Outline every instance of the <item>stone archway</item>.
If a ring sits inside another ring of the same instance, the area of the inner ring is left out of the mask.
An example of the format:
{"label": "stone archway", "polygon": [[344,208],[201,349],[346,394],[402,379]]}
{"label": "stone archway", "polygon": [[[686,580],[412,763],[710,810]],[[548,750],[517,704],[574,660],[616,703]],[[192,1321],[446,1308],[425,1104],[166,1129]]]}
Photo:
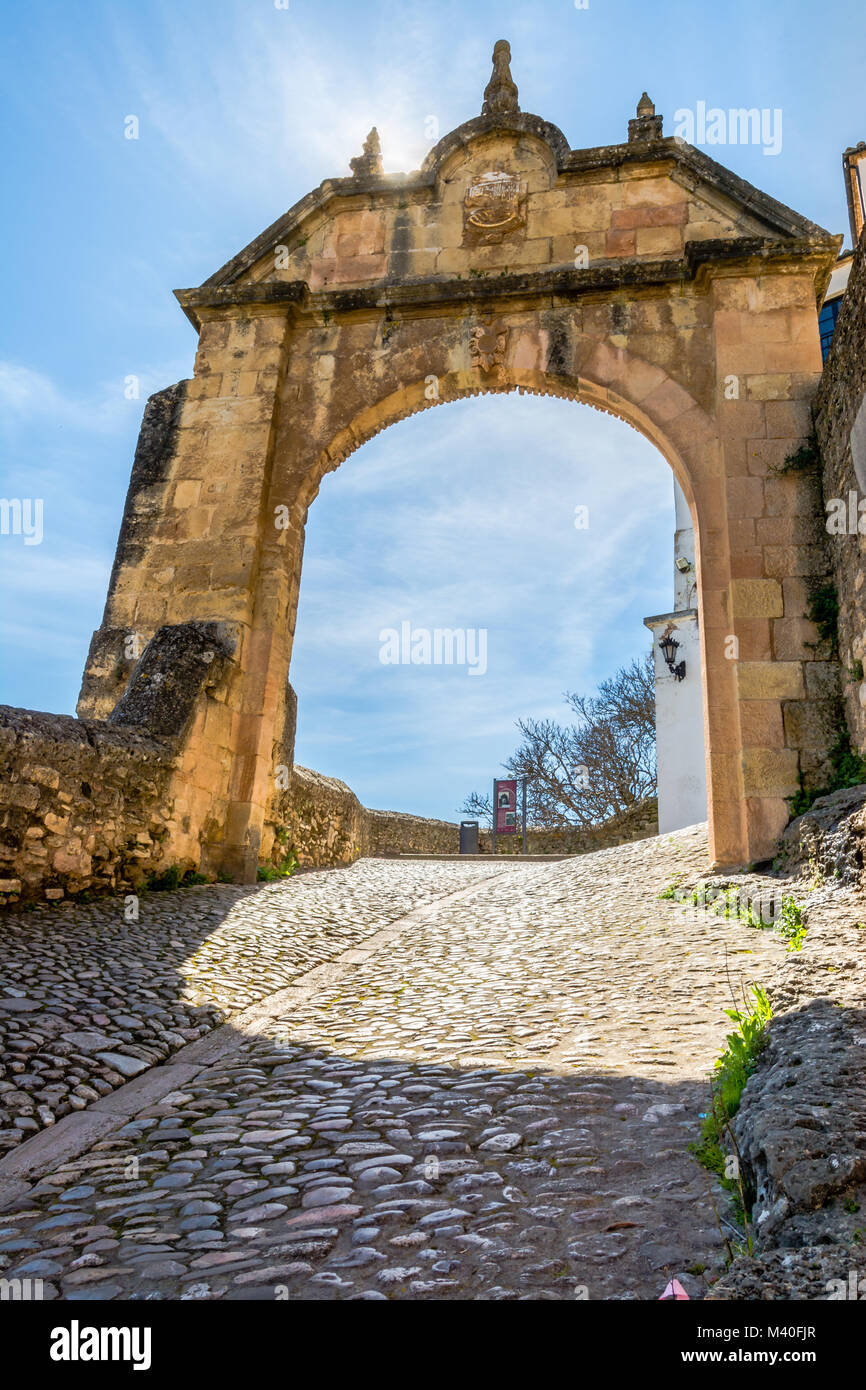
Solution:
{"label": "stone archway", "polygon": [[697,541],[712,855],[722,865],[766,858],[788,816],[787,798],[818,775],[823,751],[808,741],[822,674],[808,645],[807,581],[826,567],[814,495],[799,476],[773,472],[811,434],[810,403],[822,371],[816,310],[840,242],[677,139],[663,138],[661,120],[644,96],[624,144],[574,151],[554,125],[519,110],[505,50],[499,45],[482,115],[442,139],[415,174],[385,176],[375,131],[348,178],[327,180],[202,286],[177,295],[200,336],[194,378],[153,398],[145,415],[103,623],[91,645],[79,706],[81,716],[107,717],[118,699],[117,671],[129,633],[146,643],[163,627],[194,621],[222,623],[234,652],[229,675],[188,731],[178,780],[177,843],[205,864],[249,879],[273,832],[274,768],[289,759],[287,686],[307,513],[323,476],[376,432],[418,410],[478,392],[524,390],[570,397],[612,412],[647,434],[671,464],[692,509]]}

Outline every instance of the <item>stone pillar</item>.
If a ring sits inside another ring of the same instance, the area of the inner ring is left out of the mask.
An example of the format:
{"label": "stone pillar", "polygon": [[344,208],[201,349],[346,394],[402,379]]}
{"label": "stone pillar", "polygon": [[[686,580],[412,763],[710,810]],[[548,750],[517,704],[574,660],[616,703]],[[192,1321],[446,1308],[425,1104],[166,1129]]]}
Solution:
{"label": "stone pillar", "polygon": [[[103,626],[93,639],[78,713],[102,712],[124,692],[105,656],[123,634],[135,634],[142,646],[161,626],[189,621],[229,623],[238,636],[234,672],[221,710],[194,725],[183,756],[188,767],[205,758],[224,782],[230,810],[224,823],[205,826],[203,867],[222,868],[242,881],[254,880],[266,803],[271,790],[272,743],[282,735],[289,637],[284,620],[287,611],[285,570],[263,562],[263,552],[274,550],[275,520],[269,513],[274,438],[287,351],[289,307],[278,305],[225,305],[200,310],[200,337],[194,373],[162,437],[155,466],[134,472]],[[214,747],[223,751],[214,763]]]}
{"label": "stone pillar", "polygon": [[[751,862],[769,857],[789,816],[788,802],[810,770],[801,732],[809,725],[816,755],[821,735],[806,708],[814,696],[810,672],[816,654],[805,644],[816,639],[815,629],[805,619],[810,581],[826,570],[819,503],[814,484],[795,471],[784,472],[786,460],[811,434],[810,406],[822,368],[812,267],[800,260],[795,266],[778,261],[714,271],[711,284],[716,352],[716,412],[722,449],[724,494],[721,511],[728,555],[729,576],[724,611],[707,615],[704,634],[706,667],[719,675],[726,665],[732,674],[730,704],[712,706],[709,714],[726,746],[725,756],[714,758],[715,797],[723,800],[743,794],[744,840]],[[717,858],[724,860],[724,848],[717,843]]]}

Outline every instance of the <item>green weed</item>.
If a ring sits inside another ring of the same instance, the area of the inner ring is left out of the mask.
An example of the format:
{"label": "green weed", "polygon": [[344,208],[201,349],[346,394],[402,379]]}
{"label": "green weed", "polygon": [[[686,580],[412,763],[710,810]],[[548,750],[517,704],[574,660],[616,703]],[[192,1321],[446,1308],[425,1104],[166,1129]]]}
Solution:
{"label": "green weed", "polygon": [[680,888],[680,884],[679,880],[674,880],[663,892],[658,895],[658,900],[675,900],[678,896]]}
{"label": "green weed", "polygon": [[737,1112],[744,1087],[754,1071],[766,1041],[766,1028],[772,1016],[772,1009],[765,991],[760,985],[754,983],[751,987],[752,1002],[746,999],[744,1007],[725,1010],[726,1015],[738,1026],[726,1038],[726,1048],[716,1061],[712,1080],[710,1109],[703,1119],[700,1142],[690,1145],[690,1150],[704,1167],[718,1175],[722,1185],[733,1197],[738,1219],[746,1226],[748,1250],[751,1254],[752,1238],[748,1225],[754,1194],[748,1187],[742,1174],[738,1155],[726,1153],[725,1146],[736,1146],[730,1124]]}
{"label": "green weed", "polygon": [[782,901],[782,909],[777,929],[787,943],[787,951],[793,952],[802,950],[807,930],[801,908],[792,896],[786,894]]}
{"label": "green weed", "polygon": [[152,874],[145,880],[144,888],[149,891],[174,891],[178,889],[206,883],[208,879],[203,875],[191,869],[182,871],[178,865],[173,864],[161,872]]}
{"label": "green weed", "polygon": [[278,865],[268,864],[259,866],[257,872],[257,881],[271,882],[291,877],[297,872],[300,866],[297,858],[294,852],[290,850]]}

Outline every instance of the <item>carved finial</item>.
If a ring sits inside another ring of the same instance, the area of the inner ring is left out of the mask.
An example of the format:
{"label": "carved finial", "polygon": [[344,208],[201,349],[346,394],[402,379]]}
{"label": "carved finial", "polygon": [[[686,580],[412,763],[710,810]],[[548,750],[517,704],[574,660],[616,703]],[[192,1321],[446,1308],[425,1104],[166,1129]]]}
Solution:
{"label": "carved finial", "polygon": [[510,113],[519,111],[518,98],[518,89],[512,78],[510,70],[511,51],[509,42],[505,40],[498,40],[495,45],[493,53],[493,69],[491,78],[484,92],[482,115]]}
{"label": "carved finial", "polygon": [[655,106],[645,90],[636,107],[636,117],[630,120],[628,126],[628,142],[648,141],[662,138],[663,117],[655,114]]}
{"label": "carved finial", "polygon": [[381,150],[381,142],[377,128],[373,126],[364,143],[362,155],[351,159],[350,164],[354,176],[381,175],[384,171]]}

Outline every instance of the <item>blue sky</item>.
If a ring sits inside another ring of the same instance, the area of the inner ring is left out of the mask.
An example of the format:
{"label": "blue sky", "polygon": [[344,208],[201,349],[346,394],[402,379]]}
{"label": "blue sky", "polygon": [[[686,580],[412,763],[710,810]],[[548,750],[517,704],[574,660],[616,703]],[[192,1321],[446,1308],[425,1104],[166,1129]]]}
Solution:
{"label": "blue sky", "polygon": [[[170,291],[199,283],[323,177],[344,174],[372,123],[380,127],[387,170],[415,169],[429,147],[429,116],[443,133],[479,111],[494,39],[510,38],[521,105],[561,126],[573,148],[622,140],[641,90],[648,89],[671,132],[676,109],[707,105],[782,108],[784,141],[778,157],[747,146],[707,150],[738,173],[831,230],[847,232],[840,152],[866,135],[861,92],[866,53],[861,0],[841,0],[823,36],[820,11],[800,0],[704,7],[689,1],[593,0],[581,11],[569,0],[510,3],[340,3],[336,0],[229,0],[43,1],[37,6],[5,7],[3,66],[6,278],[0,360],[1,495],[44,498],[44,541],[26,548],[20,537],[3,536],[0,701],[33,708],[72,712],[91,631],[98,626],[144,397],[191,371],[195,337]],[[670,604],[671,480],[662,458],[626,426],[581,407],[553,401],[497,397],[430,411],[381,435],[327,480],[311,512],[293,677],[301,702],[297,759],[347,780],[368,804],[450,815],[468,790],[485,782],[512,749],[515,717],[556,712],[566,688],[587,688],[645,646],[642,617]],[[473,680],[458,670],[381,667],[376,636],[390,616],[419,624],[489,628],[489,675]],[[591,504],[591,528],[574,532],[573,506]],[[124,139],[126,116],[139,117],[140,139]],[[140,378],[140,398],[123,396],[128,376]]]}
{"label": "blue sky", "polygon": [[[348,780],[369,805],[452,816],[470,790],[486,786],[515,745],[514,721],[523,715],[564,717],[563,691],[590,686],[650,644],[642,617],[672,607],[673,480],[668,466],[656,449],[625,424],[590,407],[553,399],[513,395],[479,397],[425,412],[385,431],[326,479],[310,511],[292,676],[299,698],[297,761]],[[379,634],[409,621],[413,628],[459,627],[487,632],[486,674],[470,676],[468,667],[381,664]],[[575,529],[575,507],[588,507],[588,528]]]}

